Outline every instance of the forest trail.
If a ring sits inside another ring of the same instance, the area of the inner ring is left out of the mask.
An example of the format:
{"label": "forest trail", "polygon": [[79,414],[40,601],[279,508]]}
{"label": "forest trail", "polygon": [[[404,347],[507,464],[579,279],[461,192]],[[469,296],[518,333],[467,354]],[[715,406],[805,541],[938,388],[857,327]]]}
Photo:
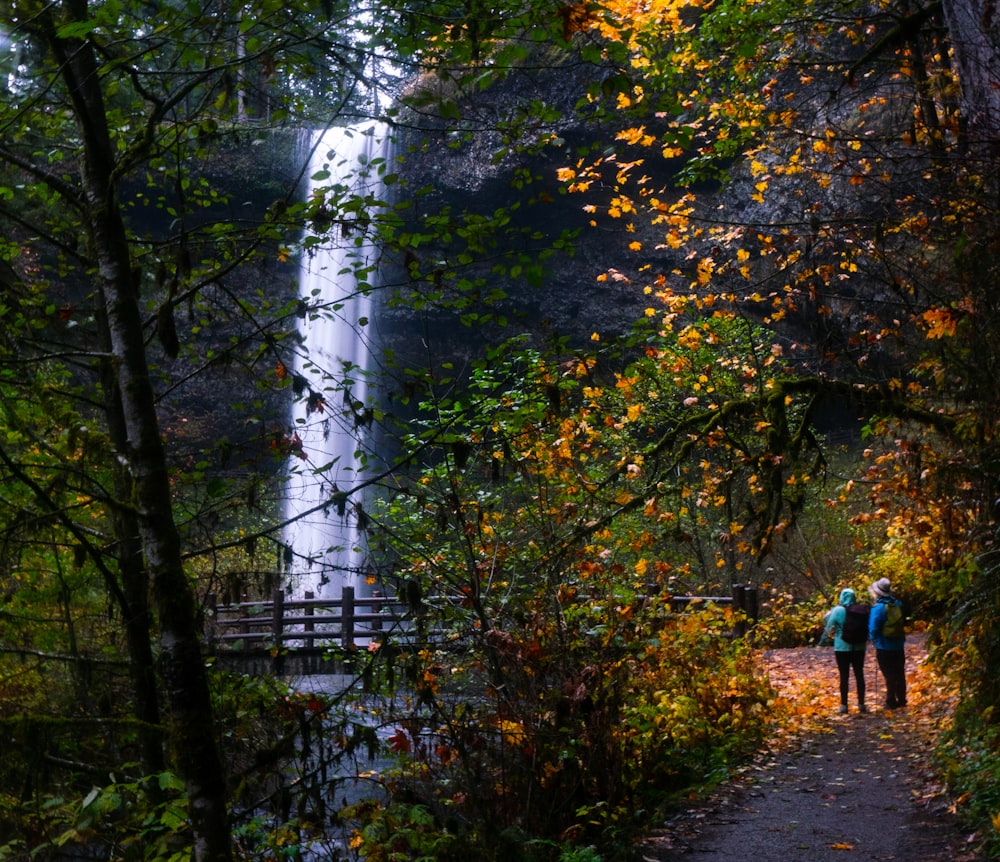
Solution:
{"label": "forest trail", "polygon": [[908,708],[888,712],[884,707],[884,683],[877,669],[874,651],[869,645],[865,665],[869,713],[859,714],[852,678],[849,714],[839,715],[838,673],[831,647],[771,650],[761,654],[782,702],[788,706],[791,718],[750,764],[713,792],[676,813],[642,844],[642,857],[649,862],[808,862],[970,862],[981,859],[953,812],[953,804],[934,775],[929,760],[935,738],[947,727],[954,701],[939,688],[926,663],[925,637],[919,634],[907,636]]}

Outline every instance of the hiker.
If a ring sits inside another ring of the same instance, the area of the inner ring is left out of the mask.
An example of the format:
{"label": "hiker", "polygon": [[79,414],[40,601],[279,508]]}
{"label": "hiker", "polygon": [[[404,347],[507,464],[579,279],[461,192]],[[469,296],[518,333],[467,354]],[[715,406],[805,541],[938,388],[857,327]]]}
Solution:
{"label": "hiker", "polygon": [[886,709],[890,710],[905,707],[907,703],[907,687],[905,673],[905,641],[904,620],[902,604],[892,593],[890,579],[883,577],[872,584],[869,590],[875,603],[869,618],[869,635],[875,646],[877,662],[886,684]]}
{"label": "hiker", "polygon": [[867,712],[865,701],[866,689],[864,671],[865,650],[868,638],[868,606],[858,604],[854,589],[846,588],[841,590],[838,603],[825,617],[825,627],[820,643],[827,641],[832,635],[836,662],[839,673],[840,701],[839,714],[848,713],[848,698],[850,674],[853,669],[857,693],[859,713]]}

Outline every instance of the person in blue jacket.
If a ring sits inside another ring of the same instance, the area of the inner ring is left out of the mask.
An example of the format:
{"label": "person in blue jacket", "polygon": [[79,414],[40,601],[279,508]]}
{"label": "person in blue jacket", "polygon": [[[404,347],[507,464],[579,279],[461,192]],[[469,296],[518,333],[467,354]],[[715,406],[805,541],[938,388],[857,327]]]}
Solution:
{"label": "person in blue jacket", "polygon": [[886,636],[883,631],[889,605],[896,605],[902,608],[902,604],[892,593],[890,580],[883,577],[872,584],[869,589],[874,602],[869,619],[869,635],[876,649],[876,657],[878,665],[886,684],[886,709],[891,710],[907,706],[907,686],[905,672],[905,634],[901,633],[898,637]]}
{"label": "person in blue jacket", "polygon": [[843,639],[843,630],[847,607],[856,603],[856,593],[852,588],[841,589],[837,605],[826,615],[824,632],[820,644],[833,637],[834,653],[839,675],[841,705],[838,712],[845,715],[848,711],[848,701],[850,674],[853,669],[858,701],[858,711],[864,714],[867,710],[865,703],[866,687],[864,671],[865,652],[867,640],[856,643],[849,643]]}

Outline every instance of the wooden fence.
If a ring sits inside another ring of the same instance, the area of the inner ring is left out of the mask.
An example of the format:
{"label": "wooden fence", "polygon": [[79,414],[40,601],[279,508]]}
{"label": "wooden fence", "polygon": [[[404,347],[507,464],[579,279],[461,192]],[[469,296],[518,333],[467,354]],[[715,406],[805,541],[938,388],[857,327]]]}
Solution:
{"label": "wooden fence", "polygon": [[730,604],[739,615],[736,619],[733,634],[738,637],[743,637],[749,628],[759,620],[759,606],[757,588],[737,584],[732,587],[732,596],[671,596],[672,611],[681,612],[697,604]]}
{"label": "wooden fence", "polygon": [[412,618],[400,600],[379,595],[358,598],[354,587],[344,587],[340,599],[317,598],[307,591],[302,599],[288,599],[281,589],[275,590],[271,600],[249,600],[220,606],[211,595],[206,602],[209,620],[206,635],[210,647],[223,650],[250,651],[257,649],[312,649],[319,645],[337,644],[349,650],[361,643],[366,643],[388,630],[402,625],[412,628]]}
{"label": "wooden fence", "polygon": [[[317,598],[307,592],[302,599],[287,598],[282,590],[275,590],[270,600],[248,600],[220,606],[212,595],[206,601],[205,641],[209,653],[229,664],[238,664],[241,658],[264,660],[273,672],[282,673],[286,667],[285,657],[299,655],[305,660],[298,663],[307,672],[334,672],[335,663],[320,671],[319,657],[335,651],[347,655],[391,633],[393,641],[402,644],[424,642],[430,637],[421,622],[400,599],[381,595],[358,596],[353,587],[344,587],[340,598]],[[758,617],[757,590],[737,584],[730,596],[671,596],[671,607],[674,612],[683,612],[695,605],[728,604],[741,613],[737,618],[733,634],[742,637]]]}

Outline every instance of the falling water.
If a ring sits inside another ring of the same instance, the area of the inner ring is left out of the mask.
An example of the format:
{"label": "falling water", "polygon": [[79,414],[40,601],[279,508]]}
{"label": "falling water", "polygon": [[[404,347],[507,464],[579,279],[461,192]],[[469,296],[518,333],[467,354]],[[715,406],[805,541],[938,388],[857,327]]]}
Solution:
{"label": "falling water", "polygon": [[[330,129],[313,137],[309,174],[309,196],[326,195],[314,231],[323,233],[322,242],[306,236],[300,274],[300,299],[306,310],[299,323],[300,345],[293,374],[297,399],[294,407],[289,489],[285,514],[287,523],[284,540],[291,553],[290,581],[294,594],[313,593],[316,597],[337,598],[345,585],[365,593],[365,536],[360,522],[364,517],[362,457],[373,413],[368,383],[371,349],[368,334],[372,303],[366,289],[377,283],[378,250],[368,229],[383,201],[380,165],[385,164],[389,143],[382,126],[373,123],[363,127]],[[329,230],[321,222],[330,219]]]}

